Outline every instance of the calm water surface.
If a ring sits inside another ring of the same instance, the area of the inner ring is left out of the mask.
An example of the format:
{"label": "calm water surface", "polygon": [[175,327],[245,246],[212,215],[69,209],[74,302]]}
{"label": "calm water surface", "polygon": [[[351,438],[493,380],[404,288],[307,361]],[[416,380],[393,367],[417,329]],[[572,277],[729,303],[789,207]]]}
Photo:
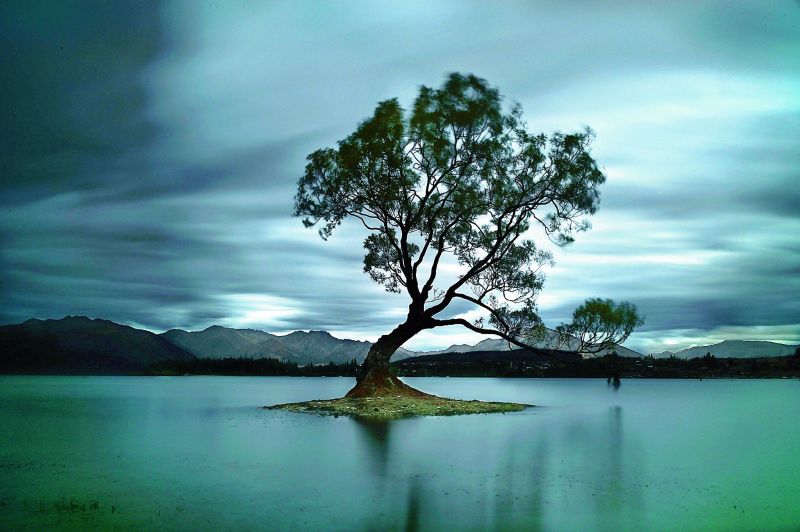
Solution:
{"label": "calm water surface", "polygon": [[148,377],[0,377],[0,529],[88,528],[141,529],[468,529],[739,530],[800,529],[800,380],[625,380],[616,392],[602,380],[420,378],[405,380],[424,390],[449,397],[526,402],[540,406],[520,413],[413,419],[376,423],[261,410],[259,405],[341,396],[353,382],[345,378]]}

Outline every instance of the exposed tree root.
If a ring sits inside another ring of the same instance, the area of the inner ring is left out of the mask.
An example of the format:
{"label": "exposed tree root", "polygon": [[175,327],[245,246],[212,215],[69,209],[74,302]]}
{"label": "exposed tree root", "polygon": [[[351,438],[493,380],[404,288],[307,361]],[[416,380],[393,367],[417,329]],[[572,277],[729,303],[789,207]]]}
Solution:
{"label": "exposed tree root", "polygon": [[402,382],[397,376],[393,375],[387,371],[372,371],[365,375],[344,397],[353,398],[394,396],[414,397],[418,398],[431,397],[435,397],[431,395],[416,389]]}

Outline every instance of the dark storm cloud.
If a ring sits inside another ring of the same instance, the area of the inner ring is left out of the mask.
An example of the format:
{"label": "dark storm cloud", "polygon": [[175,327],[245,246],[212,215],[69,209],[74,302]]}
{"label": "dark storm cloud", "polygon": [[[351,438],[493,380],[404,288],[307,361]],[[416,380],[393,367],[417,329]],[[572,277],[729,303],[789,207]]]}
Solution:
{"label": "dark storm cloud", "polygon": [[[550,272],[539,304],[547,324],[556,325],[586,296],[605,296],[637,302],[649,319],[630,347],[657,351],[667,336],[677,344],[731,332],[800,342],[798,219],[800,151],[800,9],[796,3],[614,2],[584,3],[317,3],[77,2],[4,4],[0,9],[0,31],[7,52],[2,62],[0,183],[0,322],[83,313],[156,329],[204,327],[216,323],[273,330],[324,329],[365,338],[391,329],[402,317],[407,301],[371,284],[361,272],[363,231],[347,224],[327,243],[291,217],[292,197],[307,154],[344,136],[383,99],[396,96],[408,107],[419,84],[437,85],[448,71],[463,70],[485,76],[512,100],[522,102],[533,130],[568,130],[590,125],[598,132],[595,154],[610,175],[593,228],[570,249],[556,252],[557,267]],[[419,348],[472,339],[452,329],[420,340]],[[453,317],[470,310],[463,304],[448,310]]]}
{"label": "dark storm cloud", "polygon": [[[294,160],[302,159],[304,155],[298,151],[298,146],[313,146],[312,139],[319,138],[319,134],[307,134],[293,137],[247,149],[237,150],[218,160],[211,160],[196,164],[175,162],[162,155],[161,159],[140,161],[141,166],[129,168],[125,173],[134,178],[127,182],[116,182],[112,186],[90,190],[83,194],[83,200],[87,203],[109,204],[119,202],[139,202],[157,198],[199,196],[212,201],[214,194],[231,190],[252,191],[263,187],[265,180],[269,182],[269,189],[273,198],[280,199],[280,205],[273,206],[273,214],[284,217],[291,212],[291,203],[284,200],[293,195],[296,179],[288,169]],[[269,212],[268,206],[258,206],[259,212]]]}
{"label": "dark storm cloud", "polygon": [[11,205],[67,191],[90,190],[113,185],[114,177],[96,171],[108,161],[128,158],[130,152],[152,141],[156,132],[145,113],[146,95],[139,78],[142,69],[157,56],[162,43],[156,3],[56,2],[7,2],[0,9],[0,33],[5,50],[0,77],[0,103],[3,113],[0,141],[3,147],[0,163],[3,173],[3,203]]}

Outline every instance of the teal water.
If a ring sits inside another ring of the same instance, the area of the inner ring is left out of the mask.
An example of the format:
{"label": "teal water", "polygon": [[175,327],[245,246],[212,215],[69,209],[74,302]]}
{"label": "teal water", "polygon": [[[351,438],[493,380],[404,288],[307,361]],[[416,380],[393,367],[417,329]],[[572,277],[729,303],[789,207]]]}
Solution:
{"label": "teal water", "polygon": [[406,419],[381,424],[258,409],[259,405],[340,396],[352,385],[348,378],[146,377],[84,377],[0,376],[0,529],[125,529],[238,530],[245,529],[394,530],[492,529],[563,530],[799,530],[800,525],[800,380],[625,380],[616,392],[602,380],[406,378],[422,390],[450,397],[516,401],[540,405],[521,413]]}

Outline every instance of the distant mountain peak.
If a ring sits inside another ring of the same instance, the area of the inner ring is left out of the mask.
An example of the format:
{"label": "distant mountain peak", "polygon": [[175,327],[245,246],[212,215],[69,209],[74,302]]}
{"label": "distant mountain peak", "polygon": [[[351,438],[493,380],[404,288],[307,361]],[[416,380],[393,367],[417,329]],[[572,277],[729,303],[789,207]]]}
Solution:
{"label": "distant mountain peak", "polygon": [[771,356],[787,356],[792,354],[796,346],[761,340],[732,340],[728,339],[715,344],[694,346],[673,352],[667,350],[653,355],[666,357],[675,356],[682,358],[690,358],[701,357],[709,353],[715,357],[726,358],[753,358]]}
{"label": "distant mountain peak", "polygon": [[292,335],[317,336],[321,336],[334,337],[328,331],[322,330],[307,330],[309,331],[298,330],[288,334],[287,336]]}

